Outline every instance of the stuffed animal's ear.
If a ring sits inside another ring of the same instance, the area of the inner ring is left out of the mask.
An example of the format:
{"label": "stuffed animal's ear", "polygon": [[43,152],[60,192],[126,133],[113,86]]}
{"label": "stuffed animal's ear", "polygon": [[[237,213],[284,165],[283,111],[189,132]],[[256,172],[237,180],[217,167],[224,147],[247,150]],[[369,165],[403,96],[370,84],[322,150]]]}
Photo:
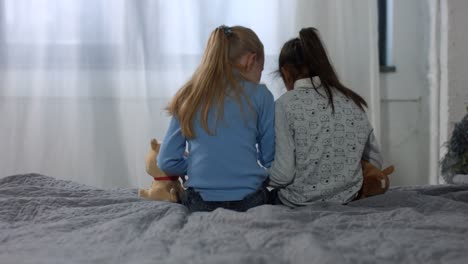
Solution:
{"label": "stuffed animal's ear", "polygon": [[362,168],[364,174],[375,174],[376,172],[380,172],[380,169],[378,168],[368,161],[364,160],[361,160],[361,164]]}
{"label": "stuffed animal's ear", "polygon": [[382,171],[384,175],[388,175],[387,176],[393,173],[394,171],[394,166],[392,165],[388,167]]}
{"label": "stuffed animal's ear", "polygon": [[364,160],[361,160],[361,164],[363,172],[365,172],[369,170],[371,168],[372,164],[371,165],[368,161]]}
{"label": "stuffed animal's ear", "polygon": [[386,175],[388,177],[384,177],[384,179],[381,179],[381,186],[384,191],[384,192],[388,190],[390,186],[390,184],[388,176]]}
{"label": "stuffed animal's ear", "polygon": [[151,142],[151,146],[152,150],[159,152],[160,146],[159,142],[155,139],[152,139]]}

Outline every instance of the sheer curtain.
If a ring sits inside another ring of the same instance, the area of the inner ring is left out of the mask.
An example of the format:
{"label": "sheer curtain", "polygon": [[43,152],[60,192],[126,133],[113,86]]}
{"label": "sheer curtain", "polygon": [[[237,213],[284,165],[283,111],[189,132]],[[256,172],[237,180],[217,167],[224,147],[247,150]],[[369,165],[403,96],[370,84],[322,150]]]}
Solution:
{"label": "sheer curtain", "polygon": [[0,8],[0,177],[21,173],[33,172],[101,187],[127,187],[146,186],[151,180],[144,171],[144,160],[151,137],[162,138],[168,125],[168,117],[163,109],[170,98],[191,75],[199,61],[210,32],[219,25],[242,25],[253,28],[265,45],[266,61],[262,82],[266,83],[277,98],[284,92],[282,81],[271,73],[276,70],[277,56],[283,43],[298,34],[300,28],[310,26],[319,28],[337,69],[344,82],[365,97],[371,105],[369,114],[377,129],[379,113],[376,0],[341,1],[275,0],[201,0],[197,1],[177,0],[168,1],[160,0],[1,0]]}

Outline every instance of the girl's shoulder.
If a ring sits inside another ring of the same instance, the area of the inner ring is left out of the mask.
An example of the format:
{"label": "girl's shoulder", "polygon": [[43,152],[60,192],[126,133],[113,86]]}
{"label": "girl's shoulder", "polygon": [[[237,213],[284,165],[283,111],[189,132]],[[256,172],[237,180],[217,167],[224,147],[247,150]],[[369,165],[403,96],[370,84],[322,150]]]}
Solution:
{"label": "girl's shoulder", "polygon": [[249,98],[253,98],[254,100],[263,101],[266,99],[269,100],[274,100],[273,95],[270,90],[269,90],[265,84],[258,83],[254,83],[249,81],[243,81],[239,84],[243,87],[244,91]]}
{"label": "girl's shoulder", "polygon": [[260,93],[271,93],[265,84],[260,83],[256,83],[245,80],[244,80],[240,82],[240,84],[247,92]]}
{"label": "girl's shoulder", "polygon": [[281,95],[276,101],[276,103],[278,103],[282,104],[287,105],[292,102],[294,101],[298,101],[300,97],[300,96],[296,90],[290,90]]}
{"label": "girl's shoulder", "polygon": [[336,93],[334,100],[335,108],[341,109],[345,111],[351,111],[355,114],[361,114],[366,115],[365,111],[364,111],[350,98],[340,93]]}
{"label": "girl's shoulder", "polygon": [[311,93],[305,94],[301,93],[304,91],[298,89],[294,89],[286,92],[282,95],[276,100],[276,104],[279,105],[283,106],[284,109],[287,110],[291,108],[296,109],[300,106],[306,107],[307,106],[313,106],[319,103],[320,101],[321,100],[316,100]]}

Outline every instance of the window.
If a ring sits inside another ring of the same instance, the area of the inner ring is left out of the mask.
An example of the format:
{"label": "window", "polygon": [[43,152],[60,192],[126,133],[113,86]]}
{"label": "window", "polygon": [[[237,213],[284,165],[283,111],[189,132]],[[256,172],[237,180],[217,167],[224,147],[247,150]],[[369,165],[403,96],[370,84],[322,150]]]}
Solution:
{"label": "window", "polygon": [[396,68],[393,64],[393,0],[378,0],[378,30],[379,52],[379,56],[380,72],[395,72]]}

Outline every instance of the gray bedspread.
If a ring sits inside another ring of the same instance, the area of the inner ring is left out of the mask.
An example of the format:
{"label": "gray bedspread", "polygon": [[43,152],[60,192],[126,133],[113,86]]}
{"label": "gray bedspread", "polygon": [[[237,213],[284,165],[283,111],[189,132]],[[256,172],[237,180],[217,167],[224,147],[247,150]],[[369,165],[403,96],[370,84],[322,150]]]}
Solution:
{"label": "gray bedspread", "polygon": [[188,214],[182,205],[143,200],[137,197],[136,189],[118,189],[104,190],[34,174],[9,176],[0,179],[0,263],[140,263],[357,263],[468,263],[468,185],[456,186],[452,185],[394,188],[383,195],[343,205],[321,203],[298,209],[267,205],[254,208],[244,214],[222,209],[209,213]]}

